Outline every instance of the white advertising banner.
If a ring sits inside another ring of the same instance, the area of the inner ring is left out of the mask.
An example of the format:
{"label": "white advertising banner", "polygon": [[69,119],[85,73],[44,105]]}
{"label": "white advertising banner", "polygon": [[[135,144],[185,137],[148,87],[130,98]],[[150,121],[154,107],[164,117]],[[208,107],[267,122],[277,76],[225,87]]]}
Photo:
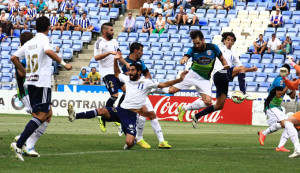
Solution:
{"label": "white advertising banner", "polygon": [[253,101],[252,110],[252,125],[259,125],[263,126],[266,125],[267,127],[267,123],[266,116],[264,110],[264,101]]}

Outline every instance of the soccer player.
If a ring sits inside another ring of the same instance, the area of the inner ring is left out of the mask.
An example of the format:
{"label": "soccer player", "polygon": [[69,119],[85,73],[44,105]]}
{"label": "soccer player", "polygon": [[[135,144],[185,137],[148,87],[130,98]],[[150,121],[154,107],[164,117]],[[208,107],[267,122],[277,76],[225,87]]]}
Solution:
{"label": "soccer player", "polygon": [[136,133],[136,125],[137,113],[143,113],[142,108],[147,98],[148,94],[152,88],[159,88],[168,87],[177,83],[183,80],[187,72],[183,72],[180,78],[170,81],[162,83],[154,83],[151,79],[147,79],[141,76],[142,72],[142,67],[139,63],[134,63],[130,65],[129,76],[121,73],[119,67],[117,60],[121,58],[122,56],[120,52],[118,52],[115,57],[114,64],[114,71],[116,78],[125,83],[127,93],[120,107],[112,108],[113,107],[99,108],[87,112],[83,112],[75,114],[72,103],[68,107],[69,119],[71,122],[77,119],[86,119],[93,118],[97,116],[100,116],[107,121],[114,121],[121,122],[122,128],[126,136],[126,144],[124,149],[129,149],[133,147],[135,139]]}
{"label": "soccer player", "polygon": [[[113,107],[113,106],[115,102],[118,98],[118,91],[120,88],[123,92],[125,91],[125,87],[123,87],[124,83],[120,82],[120,80],[114,76],[114,57],[117,53],[118,49],[119,49],[117,40],[113,39],[114,31],[113,25],[110,23],[104,23],[101,28],[102,37],[99,38],[96,42],[94,46],[94,57],[96,61],[99,61],[99,72],[101,77],[102,77],[106,87],[109,92],[111,97],[107,100],[106,105],[106,107]],[[106,132],[106,123],[100,118],[100,128],[102,132]],[[127,68],[129,68],[129,64],[122,58],[121,59],[122,64],[127,64]],[[120,99],[121,102],[124,98],[125,96],[125,92]]]}
{"label": "soccer player", "polygon": [[[259,140],[260,143],[263,147],[265,138],[268,134],[273,133],[274,129],[274,128],[273,124],[277,124],[276,123],[288,118],[288,117],[283,111],[281,107],[281,103],[285,94],[289,95],[290,99],[294,99],[296,94],[295,90],[291,90],[285,85],[281,76],[276,77],[273,82],[269,91],[269,94],[266,100],[265,99],[264,109],[267,118],[267,122],[270,127],[265,130],[258,133],[260,137]],[[284,148],[284,143],[285,144],[288,138],[288,135],[286,130],[284,130],[281,136],[281,138],[278,146],[275,151],[291,152],[290,151]],[[282,66],[288,70],[288,74],[290,74],[290,67],[287,63]]]}
{"label": "soccer player", "polygon": [[218,46],[214,44],[205,43],[204,36],[200,30],[194,30],[189,33],[193,41],[194,46],[188,50],[188,51],[180,61],[180,64],[184,64],[192,57],[193,63],[185,79],[181,82],[169,88],[158,89],[158,90],[153,92],[162,93],[168,93],[173,94],[179,91],[184,89],[188,89],[192,86],[195,86],[197,91],[201,95],[202,100],[198,99],[189,105],[183,106],[180,105],[177,109],[178,109],[179,113],[178,117],[179,121],[183,121],[183,117],[187,110],[197,110],[211,105],[212,101],[211,96],[212,91],[211,90],[211,84],[210,79],[212,70],[213,70],[216,59],[218,58],[226,70],[229,67],[220,50]]}
{"label": "soccer player", "polygon": [[[146,118],[149,117],[153,130],[155,133],[159,141],[159,148],[171,148],[171,144],[170,146],[167,141],[164,140],[164,138],[161,127],[150,100],[147,97],[143,110],[147,110],[140,115],[138,119],[137,126],[137,134],[136,141],[137,139],[137,144],[144,148],[151,148],[151,147],[143,138],[143,132],[146,121]],[[130,64],[134,63],[138,63],[141,64],[142,68],[142,73],[145,78],[152,79],[151,75],[148,69],[144,63],[141,59],[141,58],[143,54],[143,45],[139,43],[135,42],[130,45],[130,52],[129,56],[125,58],[125,61],[129,63]],[[123,66],[122,69],[123,73],[127,74],[127,76],[129,72],[125,66]],[[119,102],[118,107],[120,107],[121,102]]]}
{"label": "soccer player", "polygon": [[[36,20],[36,27],[37,33],[34,38],[30,40],[17,51],[11,58],[11,60],[17,68],[19,70],[24,74],[26,73],[26,80],[24,84],[28,89],[28,93],[33,117],[28,123],[25,128],[20,137],[16,142],[11,143],[11,147],[14,151],[16,156],[19,160],[24,161],[22,154],[22,148],[24,144],[27,140],[42,123],[48,120],[52,116],[51,99],[51,69],[52,59],[60,63],[65,69],[69,70],[73,69],[71,65],[66,63],[62,60],[53,52],[49,42],[49,38],[47,37],[50,27],[50,20],[46,17],[41,17]],[[26,69],[22,66],[19,60],[20,59],[26,58]]]}

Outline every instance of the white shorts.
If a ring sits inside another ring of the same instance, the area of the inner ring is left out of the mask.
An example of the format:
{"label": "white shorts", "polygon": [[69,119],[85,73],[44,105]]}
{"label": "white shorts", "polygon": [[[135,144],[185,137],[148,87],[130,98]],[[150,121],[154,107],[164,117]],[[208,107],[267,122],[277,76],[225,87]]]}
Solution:
{"label": "white shorts", "polygon": [[152,104],[149,98],[147,96],[145,103],[145,105],[148,110],[148,112],[153,111],[154,111]]}
{"label": "white shorts", "polygon": [[198,93],[207,94],[205,95],[211,96],[212,94],[212,86],[210,80],[205,79],[192,70],[189,70],[188,74],[185,77],[183,81],[174,85],[174,87],[175,87],[181,90],[186,90],[193,86],[195,86]]}
{"label": "white shorts", "polygon": [[268,109],[266,110],[267,122],[269,126],[270,126],[275,123],[276,123],[285,119],[288,119],[288,116],[282,111],[278,108],[274,107],[275,108]]}

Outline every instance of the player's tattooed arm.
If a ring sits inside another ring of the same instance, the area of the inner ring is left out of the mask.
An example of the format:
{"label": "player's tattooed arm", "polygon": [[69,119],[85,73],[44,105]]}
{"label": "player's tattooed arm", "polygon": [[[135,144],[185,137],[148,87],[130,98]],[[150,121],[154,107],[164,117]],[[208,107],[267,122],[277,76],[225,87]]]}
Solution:
{"label": "player's tattooed arm", "polygon": [[11,60],[13,63],[21,73],[26,74],[26,70],[25,69],[19,60],[20,59],[16,56],[14,54],[11,58]]}
{"label": "player's tattooed arm", "polygon": [[117,53],[114,59],[114,73],[117,78],[119,78],[119,74],[121,73],[120,69],[118,65],[118,59],[119,61],[122,56],[122,54],[121,53]]}
{"label": "player's tattooed arm", "polygon": [[180,78],[173,80],[161,83],[159,83],[158,88],[163,88],[172,86],[182,81],[183,81],[183,80],[188,72],[188,70],[187,72],[186,70],[182,72],[180,76]]}

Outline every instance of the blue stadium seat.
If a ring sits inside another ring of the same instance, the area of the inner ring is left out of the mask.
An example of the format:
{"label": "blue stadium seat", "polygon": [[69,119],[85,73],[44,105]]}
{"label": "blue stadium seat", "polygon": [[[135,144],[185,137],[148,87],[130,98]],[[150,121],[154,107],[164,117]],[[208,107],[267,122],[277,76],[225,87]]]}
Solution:
{"label": "blue stadium seat", "polygon": [[120,42],[119,47],[119,48],[121,51],[124,50],[129,50],[129,42]]}
{"label": "blue stadium seat", "polygon": [[225,18],[221,18],[220,21],[219,26],[222,27],[228,27],[229,25],[229,19]]}
{"label": "blue stadium seat", "polygon": [[244,10],[246,6],[246,3],[244,2],[237,2],[235,9],[238,11],[240,10]]}
{"label": "blue stadium seat", "polygon": [[172,50],[173,52],[180,51],[182,50],[183,46],[183,44],[181,43],[173,43],[173,47]]}
{"label": "blue stadium seat", "polygon": [[264,2],[259,2],[257,7],[257,11],[265,11],[267,7],[268,4]]}
{"label": "blue stadium seat", "polygon": [[[143,54],[142,59],[151,59],[152,57],[152,53],[153,55],[152,51],[143,51]],[[123,51],[122,54],[124,54]]]}
{"label": "blue stadium seat", "polygon": [[174,52],[170,51],[165,51],[164,53],[163,60],[168,61],[172,60],[174,56]]}
{"label": "blue stadium seat", "polygon": [[73,50],[78,52],[82,50],[83,44],[84,43],[80,40],[74,40],[73,47],[72,48]]}
{"label": "blue stadium seat", "polygon": [[135,25],[138,26],[143,26],[143,25],[145,21],[145,17],[144,16],[140,16],[136,18],[136,20]]}
{"label": "blue stadium seat", "polygon": [[194,25],[190,27],[190,31],[193,30],[200,30],[200,28],[201,27],[197,26]]}
{"label": "blue stadium seat", "polygon": [[256,74],[255,76],[255,72],[248,72],[250,73],[246,73],[245,81],[249,82],[253,82],[255,78]]}
{"label": "blue stadium seat", "polygon": [[[298,33],[298,28],[288,28],[288,33],[290,36],[291,37],[296,37]],[[293,41],[294,41],[294,40],[293,39]]]}
{"label": "blue stadium seat", "polygon": [[172,60],[178,61],[182,59],[184,55],[184,52],[175,52],[174,55],[174,59]]}
{"label": "blue stadium seat", "polygon": [[162,60],[156,60],[154,63],[154,64],[153,68],[159,70],[163,69],[164,63],[164,61]]}
{"label": "blue stadium seat", "polygon": [[277,76],[279,76],[279,74],[277,73],[269,73],[268,75],[267,82],[272,83]]}
{"label": "blue stadium seat", "polygon": [[11,90],[12,89],[12,85],[10,84],[2,84],[2,90]]}
{"label": "blue stadium seat", "polygon": [[91,61],[89,64],[90,69],[91,68],[96,67],[96,69],[99,65],[100,64],[96,61]]}
{"label": "blue stadium seat", "polygon": [[176,25],[169,25],[168,29],[168,33],[171,34],[177,34],[178,32],[178,26]]}
{"label": "blue stadium seat", "polygon": [[[7,46],[3,47],[2,48],[1,54],[2,56],[5,55],[10,55],[11,51],[11,47],[5,47]],[[3,43],[3,42],[2,41],[2,43]]]}
{"label": "blue stadium seat", "polygon": [[293,28],[295,23],[295,21],[290,19],[288,19],[284,21],[284,28]]}
{"label": "blue stadium seat", "polygon": [[69,60],[73,59],[73,49],[64,49],[62,57],[64,60]]}
{"label": "blue stadium seat", "polygon": [[240,61],[243,63],[248,63],[250,59],[250,54],[241,54],[240,57]]}
{"label": "blue stadium seat", "polygon": [[193,43],[185,43],[183,47],[183,51],[182,49],[183,52],[187,52],[189,48],[193,47]]}
{"label": "blue stadium seat", "polygon": [[18,38],[13,38],[11,43],[10,46],[13,47],[21,45],[20,44],[20,39]]}
{"label": "blue stadium seat", "polygon": [[140,33],[138,38],[138,42],[144,42],[148,41],[149,35],[148,33]]}
{"label": "blue stadium seat", "polygon": [[62,45],[62,40],[56,39],[55,41],[53,38],[52,44],[53,42],[53,47],[55,47],[59,46],[61,49]]}
{"label": "blue stadium seat", "polygon": [[5,39],[2,43],[1,41],[1,47],[9,47],[11,43],[11,39],[9,38]]}
{"label": "blue stadium seat", "polygon": [[54,30],[56,31],[52,31],[52,37],[51,35],[52,39],[60,39],[61,35],[61,31],[59,30]]}
{"label": "blue stadium seat", "polygon": [[207,26],[208,24],[208,19],[206,18],[200,18],[199,21],[199,25],[202,26]]}
{"label": "blue stadium seat", "polygon": [[[153,67],[154,61],[152,60],[144,60],[144,62],[147,67],[147,68],[151,69]],[[153,76],[155,73],[154,71],[154,74],[150,74]],[[151,72],[150,71],[150,73],[151,73]]]}
{"label": "blue stadium seat", "polygon": [[161,51],[170,51],[172,47],[172,43],[168,42],[163,42],[162,45]]}
{"label": "blue stadium seat", "polygon": [[81,31],[73,31],[72,34],[71,39],[74,40],[80,40],[81,38]]}
{"label": "blue stadium seat", "polygon": [[209,22],[208,26],[213,27],[214,27],[218,26],[219,22],[219,19],[217,18],[211,18],[209,21]]}
{"label": "blue stadium seat", "polygon": [[168,74],[170,73],[166,74],[166,79],[169,80],[174,80],[176,78],[177,74]]}
{"label": "blue stadium seat", "polygon": [[107,7],[104,7],[100,8],[100,10],[99,15],[102,16],[108,16],[109,12],[109,8]]}
{"label": "blue stadium seat", "polygon": [[145,51],[149,50],[151,46],[150,47],[150,42],[141,42],[141,43],[143,46],[143,50]]}
{"label": "blue stadium seat", "polygon": [[258,91],[257,90],[258,83],[256,82],[247,82],[247,86],[246,90],[252,92]]}
{"label": "blue stadium seat", "polygon": [[0,60],[1,64],[7,64],[11,63],[10,59],[10,55],[2,55],[1,62]]}
{"label": "blue stadium seat", "polygon": [[209,35],[210,33],[211,28],[208,26],[203,26],[202,25],[201,30],[204,36],[205,35]]}
{"label": "blue stadium seat", "polygon": [[63,40],[69,40],[70,39],[72,34],[71,31],[63,31],[61,38]]}
{"label": "blue stadium seat", "polygon": [[215,18],[216,14],[216,10],[214,9],[208,9],[206,13],[206,18]]}
{"label": "blue stadium seat", "polygon": [[223,27],[219,27],[215,26],[216,27],[212,27],[210,34],[210,35],[214,36],[215,35],[220,35],[221,31],[221,28]]}
{"label": "blue stadium seat", "polygon": [[203,18],[205,16],[206,12],[206,10],[204,9],[197,9],[196,14],[198,18]]}
{"label": "blue stadium seat", "polygon": [[159,37],[159,42],[164,43],[165,42],[169,42],[169,37],[170,37],[169,33],[162,33]]}
{"label": "blue stadium seat", "polygon": [[185,69],[185,65],[176,64],[175,69],[181,71]]}
{"label": "blue stadium seat", "polygon": [[221,19],[222,19],[226,18],[227,12],[227,10],[218,10],[217,13],[216,18]]}
{"label": "blue stadium seat", "polygon": [[147,41],[152,42],[157,42],[159,38],[159,34],[157,33],[151,33],[149,37],[149,40]]}
{"label": "blue stadium seat", "polygon": [[248,2],[246,9],[246,10],[251,11],[257,10],[256,9],[257,3],[255,2]]}
{"label": "blue stadium seat", "polygon": [[272,34],[276,32],[275,29],[276,28],[267,28],[265,31],[265,32],[264,36],[267,37],[271,37]]}
{"label": "blue stadium seat", "polygon": [[180,26],[180,28],[178,32],[178,34],[187,34],[189,30],[189,26],[185,25],[181,25],[183,26]]}
{"label": "blue stadium seat", "polygon": [[248,68],[250,68],[254,66],[250,63],[242,63],[243,65],[244,66]]}
{"label": "blue stadium seat", "polygon": [[153,51],[152,60],[161,60],[163,56],[163,52],[161,51]]}
{"label": "blue stadium seat", "polygon": [[266,82],[261,82],[257,91],[260,92],[268,92],[270,87],[270,83]]}
{"label": "blue stadium seat", "polygon": [[175,67],[175,63],[176,65],[175,61],[167,61],[165,64],[164,69],[167,70],[173,70]]}
{"label": "blue stadium seat", "polygon": [[274,57],[273,62],[271,63],[276,64],[281,64],[283,61],[284,60],[284,56],[279,54],[275,54]]}
{"label": "blue stadium seat", "polygon": [[262,63],[271,63],[273,58],[273,55],[271,54],[264,54],[262,58],[261,64]]}
{"label": "blue stadium seat", "polygon": [[92,37],[92,33],[90,32],[83,32],[81,39],[84,43],[88,43],[91,42]]}
{"label": "blue stadium seat", "polygon": [[257,74],[255,81],[258,82],[265,82],[267,77],[267,74],[265,73],[257,73],[256,76]]}
{"label": "blue stadium seat", "polygon": [[121,42],[127,41],[128,37],[128,33],[122,32],[120,32],[117,39],[120,43]]}
{"label": "blue stadium seat", "polygon": [[286,20],[291,18],[292,14],[292,12],[290,11],[282,11],[281,15],[282,15],[283,20]]}
{"label": "blue stadium seat", "polygon": [[293,11],[292,19],[295,20],[299,20],[300,18],[300,11]]}
{"label": "blue stadium seat", "polygon": [[115,19],[117,19],[119,16],[119,8],[111,8],[109,14],[110,18]]}
{"label": "blue stadium seat", "polygon": [[151,73],[152,78],[155,76],[156,72],[156,70],[154,69],[149,69],[150,75]]}
{"label": "blue stadium seat", "polygon": [[110,16],[101,16],[101,23],[102,23],[105,22],[103,23],[110,22]]}
{"label": "blue stadium seat", "polygon": [[[92,6],[94,7],[91,7],[89,12],[88,15],[91,16],[97,16],[100,10],[99,11],[99,7],[98,7]],[[94,17],[93,19],[95,19]],[[92,21],[92,18],[91,19]],[[98,19],[98,18],[97,17],[97,19]]]}
{"label": "blue stadium seat", "polygon": [[150,49],[152,51],[160,51],[161,47],[161,43],[157,42],[153,42]]}
{"label": "blue stadium seat", "polygon": [[10,73],[12,71],[13,67],[13,65],[11,64],[3,64],[1,70],[2,73]]}
{"label": "blue stadium seat", "polygon": [[228,19],[232,19],[237,17],[237,11],[232,9],[228,11],[227,19],[228,17]]}
{"label": "blue stadium seat", "polygon": [[2,73],[1,83],[2,82],[11,82],[13,77],[12,74],[13,73]]}
{"label": "blue stadium seat", "polygon": [[78,0],[78,1],[77,5],[81,7],[86,7],[87,3],[87,0]]}
{"label": "blue stadium seat", "polygon": [[273,64],[265,64],[264,72],[267,73],[271,73],[275,72],[275,69],[277,67]]}
{"label": "blue stadium seat", "polygon": [[71,40],[64,40],[63,43],[62,48],[64,49],[68,49],[72,47],[73,43],[73,41]]}
{"label": "blue stadium seat", "polygon": [[259,63],[258,64],[254,64],[257,68],[257,72],[263,72],[264,68],[264,65]]}
{"label": "blue stadium seat", "polygon": [[181,42],[184,43],[190,43],[191,42],[191,38],[190,38],[189,34],[183,34],[182,37]]}
{"label": "blue stadium seat", "polygon": [[205,41],[205,43],[211,43],[212,41],[212,36],[210,35],[204,35]]}
{"label": "blue stadium seat", "polygon": [[300,55],[300,46],[294,46],[294,49],[293,54],[298,55]]}
{"label": "blue stadium seat", "polygon": [[178,34],[172,34],[170,40],[170,42],[175,43],[181,42],[180,41],[180,35]]}
{"label": "blue stadium seat", "polygon": [[129,33],[129,36],[127,40],[129,42],[133,42],[137,41],[138,37],[138,33]]}
{"label": "blue stadium seat", "polygon": [[267,11],[268,10],[272,10],[272,7],[275,6],[276,6],[276,2],[272,2],[268,3]]}
{"label": "blue stadium seat", "polygon": [[20,34],[20,30],[18,29],[14,29],[13,32],[13,36],[19,38],[21,33]]}
{"label": "blue stadium seat", "polygon": [[286,28],[277,28],[276,37],[279,37],[287,35],[286,34]]}

